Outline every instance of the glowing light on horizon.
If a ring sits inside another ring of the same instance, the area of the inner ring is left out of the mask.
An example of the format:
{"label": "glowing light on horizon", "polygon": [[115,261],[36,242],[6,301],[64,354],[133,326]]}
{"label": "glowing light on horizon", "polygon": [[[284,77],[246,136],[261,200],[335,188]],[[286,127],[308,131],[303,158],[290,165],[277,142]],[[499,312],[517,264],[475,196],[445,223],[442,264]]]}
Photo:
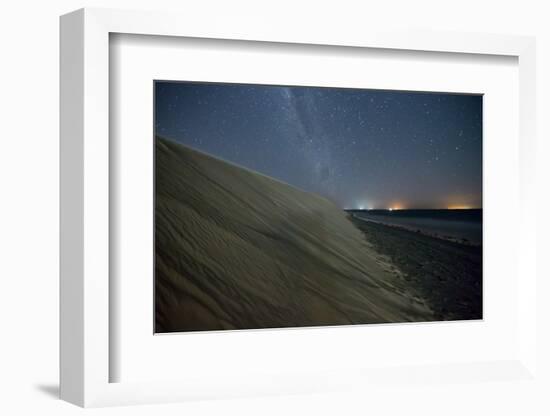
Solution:
{"label": "glowing light on horizon", "polygon": [[[431,94],[411,91],[327,88],[309,86],[194,83],[164,81],[155,84],[155,134],[223,160],[277,180],[306,192],[314,193],[352,211],[374,210],[400,216],[412,209],[478,208],[481,204],[483,101],[481,96],[443,92]],[[473,205],[466,204],[460,201],[471,201]]]}

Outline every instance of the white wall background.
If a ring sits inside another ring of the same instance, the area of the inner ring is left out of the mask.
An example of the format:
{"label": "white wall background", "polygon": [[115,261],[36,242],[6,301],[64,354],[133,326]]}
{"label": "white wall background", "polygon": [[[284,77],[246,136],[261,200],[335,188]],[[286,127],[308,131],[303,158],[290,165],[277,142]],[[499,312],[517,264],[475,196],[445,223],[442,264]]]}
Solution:
{"label": "white wall background", "polygon": [[[245,1],[93,0],[83,1],[55,0],[6,0],[0,8],[1,53],[0,72],[0,117],[1,123],[0,180],[1,198],[0,207],[0,414],[34,414],[32,413],[67,415],[79,413],[81,409],[57,400],[58,370],[58,33],[58,16],[83,6],[175,10],[205,15],[220,13],[231,19],[244,15],[274,19],[284,25],[289,21],[302,24],[306,31],[308,19],[323,19],[328,25],[367,25],[371,22],[387,22],[389,26],[430,27],[434,29],[533,35],[538,36],[538,83],[539,179],[540,199],[535,211],[542,215],[549,204],[550,130],[547,120],[550,115],[550,14],[544,1],[481,1],[477,0],[351,1]],[[390,389],[373,397],[366,391],[361,395],[348,393],[192,403],[93,410],[96,414],[113,415],[161,413],[198,415],[363,414],[430,414],[463,415],[472,414],[527,415],[550,414],[547,353],[550,349],[549,308],[550,285],[543,281],[539,288],[541,352],[539,358],[547,384],[525,384],[444,385],[431,388],[420,387],[399,391]],[[543,261],[550,248],[544,236],[550,232],[549,221],[539,217],[539,271],[550,278],[550,269]]]}

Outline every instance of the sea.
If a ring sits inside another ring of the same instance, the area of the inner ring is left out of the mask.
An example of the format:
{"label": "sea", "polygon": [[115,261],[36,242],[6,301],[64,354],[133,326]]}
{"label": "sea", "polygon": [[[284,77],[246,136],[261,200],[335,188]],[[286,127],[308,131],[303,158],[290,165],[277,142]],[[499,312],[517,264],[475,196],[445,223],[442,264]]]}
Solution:
{"label": "sea", "polygon": [[403,228],[413,231],[417,231],[425,234],[466,243],[478,245],[482,244],[482,209],[404,209],[400,210],[348,210],[349,213],[360,219]]}

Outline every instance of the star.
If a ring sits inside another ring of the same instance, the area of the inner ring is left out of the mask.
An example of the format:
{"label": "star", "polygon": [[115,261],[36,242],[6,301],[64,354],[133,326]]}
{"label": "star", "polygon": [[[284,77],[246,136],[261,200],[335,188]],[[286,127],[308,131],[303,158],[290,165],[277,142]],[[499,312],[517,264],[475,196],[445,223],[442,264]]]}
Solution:
{"label": "star", "polygon": [[[402,202],[430,205],[442,199],[452,186],[460,185],[462,190],[480,201],[482,126],[480,96],[437,93],[429,94],[409,92],[351,89],[172,82],[155,82],[155,131],[168,138],[308,191],[317,193],[343,206],[356,206],[364,191],[361,187],[368,180],[374,184],[369,197],[383,205],[396,189],[400,189]],[[447,156],[452,153],[452,162]]]}

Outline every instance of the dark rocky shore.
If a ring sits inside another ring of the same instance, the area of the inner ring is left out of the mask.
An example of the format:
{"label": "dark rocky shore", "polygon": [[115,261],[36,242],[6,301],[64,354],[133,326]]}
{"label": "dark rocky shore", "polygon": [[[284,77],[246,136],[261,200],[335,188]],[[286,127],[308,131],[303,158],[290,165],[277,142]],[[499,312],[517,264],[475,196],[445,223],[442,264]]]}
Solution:
{"label": "dark rocky shore", "polygon": [[399,269],[402,279],[406,280],[426,302],[434,312],[436,320],[459,320],[482,319],[482,247],[463,244],[433,237],[416,232],[371,222],[366,222],[350,216],[350,220],[364,233],[366,238],[377,252],[386,257]]}

